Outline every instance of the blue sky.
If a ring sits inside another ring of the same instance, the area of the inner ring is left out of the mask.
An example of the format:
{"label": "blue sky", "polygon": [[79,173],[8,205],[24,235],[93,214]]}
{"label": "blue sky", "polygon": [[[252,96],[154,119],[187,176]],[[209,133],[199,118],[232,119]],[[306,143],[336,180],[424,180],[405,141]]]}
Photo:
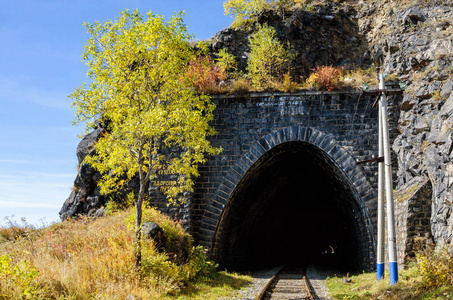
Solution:
{"label": "blue sky", "polygon": [[223,0],[150,0],[146,1],[96,0],[28,0],[14,0],[2,2],[0,12],[0,225],[4,226],[6,222],[5,217],[13,217],[18,222],[22,216],[31,224],[51,223],[59,220],[58,213],[63,203],[70,193],[77,171],[76,147],[84,130],[83,126],[71,126],[75,114],[70,105],[71,101],[67,96],[83,82],[87,82],[86,75],[87,68],[81,59],[84,44],[89,37],[82,22],[92,23],[96,20],[102,22],[115,19],[123,9],[138,9],[144,16],[148,11],[169,17],[177,11],[185,11],[184,20],[188,28],[188,32],[194,34],[196,39],[208,39],[231,23],[231,18],[223,15]]}

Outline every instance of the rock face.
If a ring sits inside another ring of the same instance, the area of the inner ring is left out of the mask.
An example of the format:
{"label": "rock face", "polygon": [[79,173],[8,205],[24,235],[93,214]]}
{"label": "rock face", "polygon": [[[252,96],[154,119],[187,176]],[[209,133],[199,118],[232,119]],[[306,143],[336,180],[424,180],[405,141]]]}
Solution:
{"label": "rock face", "polygon": [[99,189],[97,186],[97,182],[100,178],[100,174],[88,165],[84,164],[81,164],[83,160],[87,155],[94,154],[94,146],[98,139],[100,138],[102,129],[99,127],[92,132],[88,134],[82,139],[77,148],[77,155],[79,166],[79,171],[75,180],[73,189],[69,197],[64,203],[62,208],[60,211],[60,218],[63,220],[73,217],[79,214],[85,214],[94,215],[98,209],[102,207],[105,203],[105,198],[99,193]]}
{"label": "rock face", "polygon": [[357,13],[353,6],[331,2],[313,4],[311,11],[297,9],[290,12],[284,12],[272,10],[262,12],[258,17],[255,23],[248,28],[242,29],[227,28],[216,34],[213,39],[213,51],[217,52],[224,47],[228,52],[236,56],[239,68],[245,72],[250,50],[248,41],[258,24],[266,23],[276,29],[277,37],[284,42],[288,42],[297,54],[295,65],[295,76],[307,76],[311,68],[322,65],[342,65],[361,64],[369,61],[365,37],[359,32],[359,28],[356,17]]}
{"label": "rock face", "polygon": [[[216,34],[212,41],[213,53],[223,48],[236,56],[240,68],[245,72],[249,53],[248,40],[254,28],[259,24],[267,23],[277,29],[278,38],[289,43],[298,54],[295,69],[297,75],[307,76],[310,69],[318,65],[345,65],[354,64],[365,67],[380,61],[386,72],[393,74],[407,86],[401,106],[399,125],[399,134],[392,146],[398,161],[395,179],[397,219],[404,232],[399,232],[401,254],[399,258],[409,258],[417,241],[425,243],[432,241],[439,247],[448,246],[452,249],[453,229],[453,151],[453,92],[453,2],[444,0],[422,1],[368,0],[352,4],[324,1],[319,1],[309,10],[297,9],[291,12],[264,11],[250,28],[241,30],[228,28]],[[93,214],[105,204],[106,198],[100,195],[96,183],[100,175],[88,166],[82,165],[75,181],[75,188],[63,206],[59,216],[64,219],[83,213]],[[79,164],[85,156],[92,153],[94,144],[100,136],[100,129],[96,129],[82,140],[77,150]]]}
{"label": "rock face", "polygon": [[[453,83],[453,28],[450,23],[453,16],[453,3],[449,1],[429,1],[429,4],[413,4],[409,1],[368,1],[359,3],[360,30],[367,37],[371,55],[382,58],[384,67],[387,72],[396,74],[407,86],[402,104],[399,125],[400,134],[394,142],[393,148],[398,159],[397,184],[397,193],[400,195],[398,217],[407,213],[408,206],[416,204],[417,211],[408,212],[417,215],[421,220],[413,224],[412,231],[418,229],[417,236],[430,240],[432,235],[433,240],[438,247],[447,246],[452,247],[453,227],[452,205],[453,165],[452,143],[453,101],[452,87]],[[430,202],[430,233],[425,225],[427,211],[422,207]],[[421,182],[425,185],[424,192],[408,197]],[[414,234],[409,244],[414,243]]]}
{"label": "rock face", "polygon": [[98,217],[104,215],[104,207],[108,199],[114,201],[121,198],[131,190],[138,191],[138,181],[132,181],[128,183],[124,191],[119,195],[101,195],[97,183],[101,178],[100,173],[95,170],[90,166],[86,164],[82,164],[83,159],[88,155],[95,155],[94,145],[102,135],[103,129],[98,126],[95,130],[88,134],[82,139],[77,148],[77,154],[79,166],[79,171],[74,182],[74,186],[72,192],[64,203],[60,211],[60,218],[63,220],[81,215],[86,215]]}

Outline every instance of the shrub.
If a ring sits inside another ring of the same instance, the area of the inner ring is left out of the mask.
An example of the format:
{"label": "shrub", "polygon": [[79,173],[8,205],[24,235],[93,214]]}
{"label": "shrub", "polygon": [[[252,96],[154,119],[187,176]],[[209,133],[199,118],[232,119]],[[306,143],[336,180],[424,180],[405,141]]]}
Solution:
{"label": "shrub", "polygon": [[202,246],[192,247],[189,256],[189,263],[187,264],[188,268],[188,273],[191,279],[194,278],[209,278],[215,271],[218,266],[215,262],[208,260],[207,257],[206,250]]}
{"label": "shrub", "polygon": [[265,10],[277,10],[283,12],[290,9],[296,5],[300,7],[302,1],[305,5],[306,2],[313,2],[309,0],[228,0],[224,2],[224,9],[225,15],[232,15],[234,19],[232,25],[235,29],[241,26],[246,26],[256,19],[255,18],[258,14]]}
{"label": "shrub", "polygon": [[4,255],[0,255],[0,299],[37,299],[45,293],[45,291],[38,283],[37,279],[39,272],[35,267],[30,265],[30,263],[25,260],[18,263],[14,263],[11,257]]}
{"label": "shrub", "polygon": [[[125,299],[130,293],[146,299],[163,299],[168,292],[176,293],[199,278],[209,278],[211,273],[215,268],[215,264],[207,260],[203,247],[193,247],[191,237],[183,230],[182,225],[154,209],[145,208],[143,214],[143,222],[155,222],[164,230],[165,246],[157,250],[153,242],[144,240],[142,244],[143,268],[140,276],[135,272],[133,256],[134,220],[135,213],[129,210],[117,212],[105,217],[94,219],[86,217],[54,224],[46,228],[39,229],[37,233],[30,232],[24,237],[15,239],[11,242],[0,243],[0,299]],[[174,254],[175,248],[181,249],[185,252],[183,259],[178,259]]]}
{"label": "shrub", "polygon": [[[164,232],[164,236],[168,246],[171,241],[184,239],[187,234],[185,232],[180,223],[177,222],[171,219],[167,216],[163,214],[159,211],[153,208],[148,207],[144,207],[142,217],[142,223],[149,222],[153,222],[157,224],[162,228]],[[127,218],[127,225],[130,230],[134,229],[135,217],[135,207],[132,207],[131,214]]]}
{"label": "shrub", "polygon": [[298,85],[293,81],[289,73],[289,72],[284,75],[282,86],[282,90],[285,92],[294,92],[298,89]]}
{"label": "shrub", "polygon": [[229,73],[233,73],[237,71],[237,64],[235,58],[232,54],[228,53],[226,49],[220,49],[218,53],[216,53],[217,57],[216,62],[217,65],[221,70],[223,72],[226,74]]}
{"label": "shrub", "polygon": [[253,86],[258,88],[271,86],[273,81],[281,81],[285,73],[290,71],[290,66],[294,57],[295,56],[291,50],[287,50],[279,40],[275,36],[276,30],[266,24],[262,26],[258,26],[257,32],[249,39],[250,47],[250,57],[248,61],[248,66],[249,76],[252,82]]}
{"label": "shrub", "polygon": [[[134,203],[136,199],[136,194],[135,196],[134,192],[131,192],[126,195],[126,198],[110,197],[105,206],[105,215],[112,215],[117,212],[122,211],[134,206]],[[146,202],[146,198],[145,196],[145,200]]]}
{"label": "shrub", "polygon": [[192,46],[195,51],[196,55],[199,56],[203,56],[208,54],[209,53],[209,49],[210,45],[208,42],[204,41],[197,41],[195,45],[193,46]]}
{"label": "shrub", "polygon": [[[149,278],[150,282],[158,282],[161,290],[165,293],[171,292],[178,292],[184,284],[188,283],[188,277],[186,281],[186,279],[180,271],[177,264],[171,261],[166,253],[151,253],[148,251],[143,251],[142,254],[143,254],[141,273],[143,278]],[[146,250],[146,248],[142,250]]]}
{"label": "shrub", "polygon": [[[143,209],[143,222],[155,222],[163,229],[165,242],[162,250],[157,251],[155,245],[151,242],[143,243],[143,249],[142,254],[143,258],[142,267],[142,276],[149,277],[153,280],[161,282],[160,285],[166,292],[172,291],[172,293],[177,292],[191,281],[200,277],[207,278],[214,272],[217,266],[214,262],[208,260],[203,247],[199,246],[192,246],[192,239],[183,229],[179,223],[169,218],[153,208],[147,207]],[[134,212],[128,218],[128,225],[132,230]],[[181,257],[181,253],[187,253],[187,257]],[[176,248],[179,254],[173,253]]]}
{"label": "shrub", "polygon": [[430,249],[419,251],[416,256],[417,261],[417,265],[416,265],[420,275],[421,275],[424,283],[424,287],[428,290],[433,290],[439,287],[444,286],[453,286],[453,260],[447,249],[443,249],[436,251]]}
{"label": "shrub", "polygon": [[204,56],[199,56],[190,61],[185,74],[185,78],[191,83],[198,93],[211,94],[217,94],[220,90],[218,84],[223,80],[227,78],[226,74],[220,67],[216,65],[211,57],[207,55],[202,55]]}
{"label": "shrub", "polygon": [[331,91],[341,88],[341,83],[340,78],[343,74],[343,68],[339,67],[327,66],[319,66],[314,69],[311,69],[313,72],[306,81],[306,83],[309,87],[324,91]]}

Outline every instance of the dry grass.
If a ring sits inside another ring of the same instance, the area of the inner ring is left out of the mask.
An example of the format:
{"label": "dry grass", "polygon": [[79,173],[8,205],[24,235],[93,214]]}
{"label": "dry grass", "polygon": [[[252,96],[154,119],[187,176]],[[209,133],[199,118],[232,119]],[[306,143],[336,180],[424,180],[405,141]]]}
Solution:
{"label": "dry grass", "polygon": [[240,96],[249,93],[252,89],[252,85],[250,81],[251,80],[249,80],[243,76],[237,78],[232,80],[229,84],[223,87],[223,92]]}
{"label": "dry grass", "polygon": [[358,68],[354,68],[348,71],[344,75],[340,80],[344,83],[344,85],[348,87],[355,88],[361,87],[364,82],[369,85],[373,89],[378,88],[379,83],[377,77],[377,71],[375,67],[371,67],[367,69]]}
{"label": "dry grass", "polygon": [[71,299],[88,299],[97,298],[124,299],[129,294],[141,295],[155,292],[139,281],[131,268],[133,264],[133,232],[127,229],[124,220],[126,213],[120,213],[104,219],[96,220],[83,219],[54,225],[48,228],[32,232],[28,235],[13,242],[4,243],[0,245],[1,252],[12,258],[12,263],[16,265],[23,261],[27,261],[38,270],[37,284],[41,289],[37,296],[44,299],[63,299],[67,297]]}
{"label": "dry grass", "polygon": [[[131,211],[123,211],[104,218],[94,219],[83,218],[77,221],[69,221],[52,225],[42,229],[27,229],[27,233],[11,239],[3,239],[0,245],[0,299],[125,299],[130,294],[146,299],[158,299],[176,297],[180,293],[190,288],[194,289],[194,281],[209,282],[209,277],[214,267],[213,263],[206,260],[199,248],[190,247],[188,261],[177,262],[166,253],[157,251],[151,241],[144,241],[142,246],[143,272],[139,275],[134,271],[133,248],[133,228],[129,225],[133,219]],[[167,241],[176,241],[187,236],[178,223],[152,209],[146,209],[143,220],[157,222],[164,230]],[[234,284],[243,285],[248,281],[229,274],[225,275],[239,280]],[[0,236],[11,229],[0,229]]]}
{"label": "dry grass", "polygon": [[[357,68],[353,68],[346,70],[340,67],[325,66],[321,66],[313,70],[312,74],[306,79],[294,80],[288,73],[284,74],[282,81],[274,80],[268,81],[261,87],[254,87],[246,74],[237,74],[230,80],[223,82],[223,85],[218,87],[217,93],[224,94],[231,94],[241,96],[253,92],[295,92],[308,89],[313,90],[327,91],[338,90],[344,90],[362,88],[364,82],[372,89],[377,89],[379,84],[377,77],[377,72],[375,67],[371,67],[367,69]],[[390,74],[387,80],[396,80],[394,74]]]}

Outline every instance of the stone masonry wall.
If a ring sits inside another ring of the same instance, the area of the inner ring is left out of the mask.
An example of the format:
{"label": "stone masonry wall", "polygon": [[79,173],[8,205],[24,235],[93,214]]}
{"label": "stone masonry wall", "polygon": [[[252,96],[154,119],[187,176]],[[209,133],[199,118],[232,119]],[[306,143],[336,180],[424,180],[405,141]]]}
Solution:
{"label": "stone masonry wall", "polygon": [[[336,141],[357,160],[364,160],[377,156],[377,108],[371,108],[376,96],[367,95],[358,93],[334,93],[305,92],[296,94],[280,94],[276,95],[262,94],[252,94],[245,97],[230,97],[222,96],[215,98],[217,107],[213,124],[218,133],[211,139],[214,145],[223,148],[223,152],[218,156],[210,157],[207,163],[199,168],[200,176],[197,180],[191,206],[191,231],[197,240],[203,240],[204,230],[200,225],[207,206],[217,189],[223,177],[233,165],[250,146],[262,137],[271,132],[283,128],[294,126],[302,126],[315,129],[329,136]],[[399,115],[399,97],[389,98],[390,124],[392,138],[396,137],[396,126]],[[370,184],[376,189],[377,178],[376,174],[378,166],[374,163],[361,166]],[[376,196],[366,202],[366,206],[374,228],[376,215]]]}

